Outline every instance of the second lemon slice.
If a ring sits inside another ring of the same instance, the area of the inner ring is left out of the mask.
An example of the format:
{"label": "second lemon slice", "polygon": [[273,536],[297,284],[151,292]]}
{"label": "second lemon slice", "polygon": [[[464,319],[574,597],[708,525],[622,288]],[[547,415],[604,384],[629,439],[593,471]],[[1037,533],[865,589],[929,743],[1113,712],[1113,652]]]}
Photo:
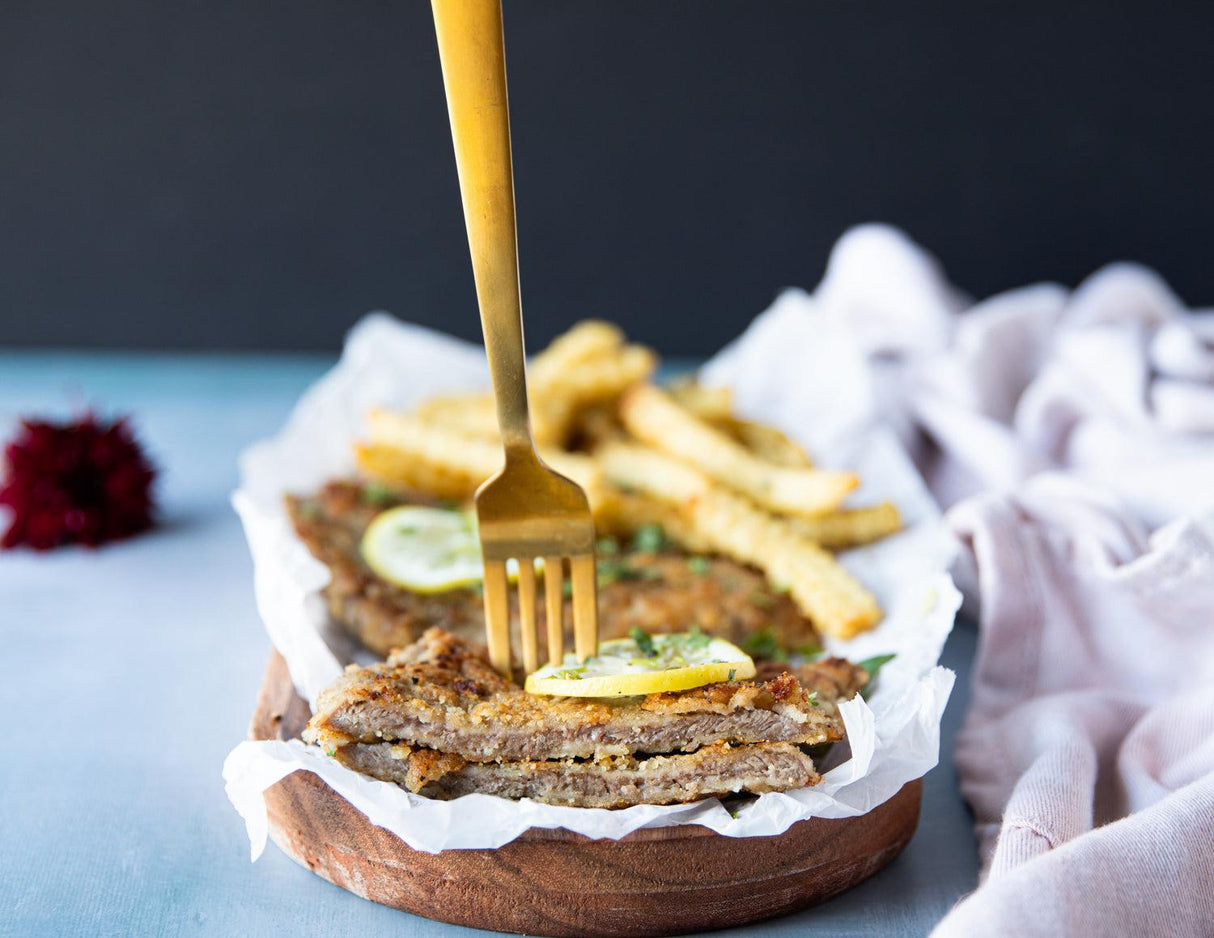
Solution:
{"label": "second lemon slice", "polygon": [[545,666],[527,677],[524,689],[529,693],[546,695],[601,698],[630,696],[689,689],[713,683],[751,678],[756,674],[753,659],[732,643],[694,632],[649,636],[642,633],[633,638],[601,642],[598,654],[580,665],[571,653],[560,666]]}
{"label": "second lemon slice", "polygon": [[383,512],[375,517],[365,532],[361,542],[361,553],[368,566],[383,579],[416,593],[437,593],[475,584],[483,579],[483,564],[474,515],[470,511],[450,510],[418,506],[401,506]]}

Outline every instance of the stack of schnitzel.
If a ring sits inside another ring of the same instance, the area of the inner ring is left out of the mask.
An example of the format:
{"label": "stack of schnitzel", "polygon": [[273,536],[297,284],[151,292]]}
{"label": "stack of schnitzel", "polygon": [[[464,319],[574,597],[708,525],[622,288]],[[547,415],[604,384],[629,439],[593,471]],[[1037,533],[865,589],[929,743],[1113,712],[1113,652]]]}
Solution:
{"label": "stack of schnitzel", "polygon": [[349,767],[429,797],[450,798],[474,792],[569,806],[614,808],[637,804],[679,803],[744,791],[755,793],[803,788],[821,780],[805,747],[836,741],[844,736],[834,701],[852,696],[868,681],[864,670],[839,659],[829,659],[762,682],[726,681],[688,690],[609,702],[530,695],[492,670],[481,648],[433,627],[417,641],[378,665],[352,668],[322,695],[304,736]]}

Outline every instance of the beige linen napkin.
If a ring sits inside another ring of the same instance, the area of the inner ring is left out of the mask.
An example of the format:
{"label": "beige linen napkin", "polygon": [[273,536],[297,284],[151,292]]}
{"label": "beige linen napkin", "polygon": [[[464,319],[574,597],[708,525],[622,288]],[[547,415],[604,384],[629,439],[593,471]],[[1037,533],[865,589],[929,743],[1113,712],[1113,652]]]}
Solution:
{"label": "beige linen napkin", "polygon": [[[972,304],[948,283],[937,263],[894,228],[864,225],[841,238],[816,293],[787,292],[738,340],[728,367],[706,370],[705,379],[734,383],[740,408],[772,408],[797,369],[822,373],[820,395],[829,405],[811,427],[787,425],[813,442],[837,424],[884,423],[898,431],[964,545],[955,575],[981,625],[970,707],[955,749],[961,787],[975,813],[982,868],[982,885],[941,922],[937,935],[1214,935],[1214,313],[1188,310],[1155,273],[1124,263],[1100,270],[1074,291],[1043,283]],[[772,363],[743,375],[735,363],[746,356]]]}
{"label": "beige linen napkin", "polygon": [[1214,522],[1180,520],[1149,538],[1114,504],[1071,478],[1041,475],[1012,496],[981,496],[952,510],[949,521],[975,558],[982,601],[981,632],[970,708],[955,747],[963,794],[974,809],[985,883],[943,920],[935,935],[1209,935],[1214,933]]}

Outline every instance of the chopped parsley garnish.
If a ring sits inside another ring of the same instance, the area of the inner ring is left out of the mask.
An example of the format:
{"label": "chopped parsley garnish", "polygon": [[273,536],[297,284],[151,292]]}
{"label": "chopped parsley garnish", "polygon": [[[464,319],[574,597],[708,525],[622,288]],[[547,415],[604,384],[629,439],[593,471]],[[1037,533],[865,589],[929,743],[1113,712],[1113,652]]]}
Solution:
{"label": "chopped parsley garnish", "polygon": [[679,636],[679,638],[690,650],[698,650],[707,648],[711,642],[711,636],[703,632],[698,625],[692,625],[685,636]]}
{"label": "chopped parsley garnish", "polygon": [[736,669],[730,669],[728,673],[727,680],[732,681],[736,678]]}
{"label": "chopped parsley garnish", "polygon": [[647,578],[647,574],[654,572],[647,569],[638,569],[618,559],[610,557],[600,557],[596,565],[598,587],[602,587],[615,582]]}
{"label": "chopped parsley garnish", "polygon": [[364,486],[361,493],[362,501],[369,504],[384,506],[395,504],[397,499],[392,490],[381,484],[372,482]]}
{"label": "chopped parsley garnish", "polygon": [[769,611],[775,608],[778,602],[775,596],[760,588],[753,591],[750,597],[751,604],[762,610]]}
{"label": "chopped parsley garnish", "polygon": [[808,693],[808,702],[810,706],[818,706],[818,693],[815,691],[813,691]]}
{"label": "chopped parsley garnish", "polygon": [[596,540],[596,550],[597,554],[605,556],[613,556],[619,553],[620,547],[619,542],[613,537],[604,537]]}
{"label": "chopped parsley garnish", "polygon": [[564,669],[555,672],[548,676],[549,679],[581,680],[587,669],[585,665],[580,667]]}
{"label": "chopped parsley garnish", "polygon": [[633,640],[643,655],[649,658],[656,657],[657,651],[654,642],[651,636],[639,627],[633,627],[630,631],[630,636]]}
{"label": "chopped parsley garnish", "polygon": [[662,551],[666,544],[665,533],[660,525],[653,523],[642,525],[635,533],[632,540],[632,549],[638,552],[656,553]]}
{"label": "chopped parsley garnish", "polygon": [[861,695],[866,701],[872,692],[878,672],[890,661],[895,658],[896,654],[891,653],[868,658],[856,664],[869,674],[869,681],[861,691]]}
{"label": "chopped parsley garnish", "polygon": [[799,647],[795,650],[797,654],[805,658],[810,659],[814,658],[822,654],[824,650],[822,647],[815,644],[807,644]]}
{"label": "chopped parsley garnish", "polygon": [[743,650],[753,657],[773,660],[782,662],[787,660],[788,656],[786,651],[780,644],[771,628],[765,627],[749,635],[742,645]]}
{"label": "chopped parsley garnish", "polygon": [[687,559],[687,567],[692,573],[703,576],[709,573],[711,569],[711,563],[707,558],[700,556],[692,556]]}

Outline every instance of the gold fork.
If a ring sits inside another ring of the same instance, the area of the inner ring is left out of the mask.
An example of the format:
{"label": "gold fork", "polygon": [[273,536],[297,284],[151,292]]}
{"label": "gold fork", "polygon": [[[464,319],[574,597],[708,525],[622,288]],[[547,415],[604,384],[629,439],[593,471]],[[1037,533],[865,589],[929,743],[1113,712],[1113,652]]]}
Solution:
{"label": "gold fork", "polygon": [[531,432],[527,400],[501,4],[500,0],[432,0],[434,15],[475,282],[505,458],[504,468],[479,488],[475,501],[484,562],[484,595],[489,653],[494,668],[509,676],[511,664],[507,560],[518,562],[518,597],[523,664],[528,674],[539,666],[536,608],[535,559],[543,558],[549,661],[558,665],[563,658],[563,558],[569,558],[576,654],[580,662],[597,653],[595,534],[587,497],[578,485],[548,468],[537,456]]}

